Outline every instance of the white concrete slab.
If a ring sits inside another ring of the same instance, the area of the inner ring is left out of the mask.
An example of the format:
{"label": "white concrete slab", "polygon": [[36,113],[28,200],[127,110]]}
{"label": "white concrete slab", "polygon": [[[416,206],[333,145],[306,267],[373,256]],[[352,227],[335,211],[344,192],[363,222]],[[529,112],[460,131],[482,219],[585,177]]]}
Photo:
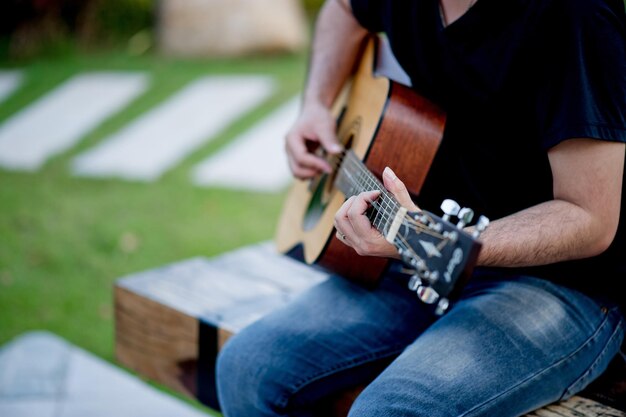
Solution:
{"label": "white concrete slab", "polygon": [[57,417],[58,402],[56,400],[46,399],[34,399],[30,398],[22,399],[13,399],[7,400],[0,398],[0,416],[7,417]]}
{"label": "white concrete slab", "polygon": [[0,70],[0,102],[4,101],[8,97],[15,91],[19,88],[22,83],[23,79],[23,74],[18,70]]}
{"label": "white concrete slab", "polygon": [[0,165],[10,169],[31,171],[35,171],[51,157],[72,147],[89,132],[126,105],[146,89],[148,78],[143,74],[119,72],[97,72],[77,75],[8,120],[0,128]]}
{"label": "white concrete slab", "polygon": [[59,396],[63,387],[70,358],[71,346],[60,339],[43,332],[31,332],[20,337],[16,343],[11,343],[0,350],[0,398],[18,398],[32,397],[53,399]]}
{"label": "white concrete slab", "polygon": [[209,415],[169,395],[157,390],[133,375],[71,344],[51,333],[42,331],[36,331],[24,334],[10,342],[0,350],[0,374],[2,378],[0,388],[0,416],[15,417],[134,417],[138,416],[165,417],[201,417]]}
{"label": "white concrete slab", "polygon": [[[113,366],[107,362],[80,349],[73,348],[71,358],[64,383],[64,394],[69,400],[76,401],[85,398],[91,402],[98,401],[104,401],[111,398],[140,397],[145,393],[145,383],[125,371]],[[92,380],[97,382],[90,384],[85,382]]]}
{"label": "white concrete slab", "polygon": [[195,81],[161,105],[154,109],[96,147],[78,156],[73,163],[74,173],[82,176],[105,177],[109,176],[141,181],[151,181],[156,179],[200,146],[209,141],[235,120],[268,98],[274,88],[273,79],[262,76],[212,76]]}
{"label": "white concrete slab", "polygon": [[292,177],[290,173],[284,148],[285,135],[298,115],[300,100],[297,96],[282,106],[272,114],[229,144],[225,149],[203,161],[194,168],[192,175],[195,184],[205,186],[218,186],[239,189],[266,192],[273,192],[280,191],[290,182]]}

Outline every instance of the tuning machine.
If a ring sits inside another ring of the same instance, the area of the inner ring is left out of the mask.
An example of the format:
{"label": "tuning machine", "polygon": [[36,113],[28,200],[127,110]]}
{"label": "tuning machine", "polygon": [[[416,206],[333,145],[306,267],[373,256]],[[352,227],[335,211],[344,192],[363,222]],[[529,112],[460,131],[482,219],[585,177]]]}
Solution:
{"label": "tuning machine", "polygon": [[427,304],[433,304],[438,301],[440,297],[436,290],[429,284],[428,271],[422,271],[421,273],[417,272],[410,277],[408,284],[408,288],[412,291],[416,292],[419,299],[423,302]]}
{"label": "tuning machine", "polygon": [[449,299],[445,298],[441,298],[439,301],[435,310],[435,314],[440,316],[444,314],[448,309],[450,305]]}
{"label": "tuning machine", "polygon": [[468,224],[473,220],[474,212],[472,209],[465,207],[461,209],[460,209],[457,215],[459,221],[457,224],[457,229],[461,229]]}
{"label": "tuning machine", "polygon": [[418,288],[423,285],[423,283],[420,277],[417,274],[413,274],[409,280],[408,284],[408,288],[412,291],[417,291]]}
{"label": "tuning machine", "polygon": [[417,295],[420,300],[426,304],[433,304],[439,300],[439,295],[436,290],[434,290],[431,286],[425,285],[419,285],[416,291]]}
{"label": "tuning machine", "polygon": [[[456,226],[460,230],[472,222],[474,215],[474,211],[470,208],[464,207],[462,208],[455,200],[449,199],[445,199],[440,206],[443,213],[442,219],[445,221],[449,221],[452,216],[456,216],[459,220]],[[478,219],[471,237],[478,238],[483,231],[487,228],[491,221],[485,216],[481,215]]]}
{"label": "tuning machine", "polygon": [[490,220],[485,216],[481,215],[478,220],[475,227],[471,237],[478,238],[483,231],[487,228],[490,223]]}
{"label": "tuning machine", "polygon": [[409,281],[409,286],[412,282],[414,287],[418,298],[425,304],[438,304],[435,308],[435,314],[440,316],[446,312],[450,306],[450,301],[444,297],[440,297],[436,290],[431,287],[427,285],[421,285],[416,283],[420,281],[417,278],[414,282],[412,278],[413,282]]}
{"label": "tuning machine", "polygon": [[440,207],[443,213],[442,219],[445,221],[449,221],[451,216],[456,216],[461,209],[460,205],[455,201],[451,199],[445,199],[442,203]]}

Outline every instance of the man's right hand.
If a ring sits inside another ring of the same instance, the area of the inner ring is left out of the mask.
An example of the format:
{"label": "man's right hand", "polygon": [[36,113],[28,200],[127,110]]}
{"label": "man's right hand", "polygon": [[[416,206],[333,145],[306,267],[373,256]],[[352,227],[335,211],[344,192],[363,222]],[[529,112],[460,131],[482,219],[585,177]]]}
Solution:
{"label": "man's right hand", "polygon": [[332,169],[327,161],[313,152],[321,146],[327,153],[334,154],[339,153],[343,150],[336,137],[336,122],[329,108],[320,103],[304,103],[300,116],[286,136],[286,150],[290,168],[294,176],[300,179],[305,179],[313,177],[323,172],[330,173]]}
{"label": "man's right hand", "polygon": [[352,71],[362,44],[368,34],[367,30],[361,26],[353,15],[347,0],[327,0],[321,9],[317,18],[307,81],[303,95],[304,99],[301,113],[286,137],[286,150],[290,168],[294,176],[301,179],[311,178],[321,173],[332,171],[331,167],[325,159],[314,152],[320,147],[330,154],[338,154],[343,150],[336,137],[336,122],[330,109],[332,103]]}

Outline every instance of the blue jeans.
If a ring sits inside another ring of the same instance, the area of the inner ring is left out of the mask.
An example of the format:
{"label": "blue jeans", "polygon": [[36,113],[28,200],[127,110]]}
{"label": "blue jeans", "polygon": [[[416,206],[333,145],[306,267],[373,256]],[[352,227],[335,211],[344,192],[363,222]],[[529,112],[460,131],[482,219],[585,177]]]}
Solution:
{"label": "blue jeans", "polygon": [[409,291],[404,280],[387,276],[375,290],[368,290],[339,277],[333,278],[309,290],[288,306],[272,313],[246,328],[229,341],[219,355],[216,372],[219,398],[225,417],[290,416],[313,416],[322,401],[335,393],[360,384],[369,384],[352,405],[349,417],[378,417],[417,416],[427,417],[480,416],[514,417],[575,394],[605,370],[612,357],[618,352],[624,336],[624,320],[618,307],[601,303],[578,292],[537,278],[517,277],[501,280],[486,277],[471,279],[459,300],[449,312],[438,318]]}

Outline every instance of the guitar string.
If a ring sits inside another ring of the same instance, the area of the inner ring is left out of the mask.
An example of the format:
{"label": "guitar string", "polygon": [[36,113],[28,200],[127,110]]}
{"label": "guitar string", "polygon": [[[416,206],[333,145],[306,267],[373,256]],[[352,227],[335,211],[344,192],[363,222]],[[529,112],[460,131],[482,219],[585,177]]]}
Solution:
{"label": "guitar string", "polygon": [[[372,174],[361,164],[360,160],[355,160],[356,156],[353,152],[345,153],[347,157],[347,162],[351,162],[351,165],[355,167],[360,171],[355,179],[352,175],[348,178],[356,186],[363,182],[358,179],[366,175],[369,183],[379,189],[381,188],[379,183],[372,181]],[[383,203],[381,205],[375,201],[368,201],[378,212],[388,217],[395,217],[398,207],[398,202],[386,193],[387,198],[383,197]],[[449,239],[436,232],[420,223],[417,222],[407,214],[405,213],[403,223],[416,232],[419,230],[422,234],[427,234],[442,240],[441,244],[445,245]],[[381,221],[373,224],[378,230],[382,230]],[[343,157],[338,157],[337,165],[341,165]],[[350,174],[348,166],[342,171],[347,174]],[[367,189],[362,186],[361,188],[364,192]],[[390,222],[386,220],[387,225]],[[379,191],[385,191],[383,189]],[[390,209],[394,211],[392,213]],[[385,220],[383,217],[381,220]]]}
{"label": "guitar string", "polygon": [[405,215],[403,223],[406,227],[417,232],[418,231],[421,233],[426,234],[439,239],[442,241],[448,241],[450,237],[447,237],[438,232],[434,231],[431,229],[424,226],[420,223],[418,223],[408,215]]}
{"label": "guitar string", "polygon": [[[355,191],[365,191],[368,189],[360,184],[364,183],[362,179],[363,175],[363,171],[356,172],[357,178],[354,178],[351,172],[348,171],[348,166],[346,165],[344,170],[345,174],[350,174],[350,178],[348,178],[352,185],[352,189]],[[343,159],[343,155],[347,156],[351,155],[344,152],[342,155],[336,158],[335,170],[338,170],[344,161],[345,162],[351,162],[354,167],[359,168],[352,159],[348,157],[347,161]],[[376,186],[372,188],[377,190],[382,191],[378,185],[371,183]],[[382,199],[390,199],[389,195],[385,195]],[[390,215],[391,213],[387,212],[382,214]],[[358,194],[358,192],[355,192],[354,195]],[[341,170],[340,173],[341,176]]]}
{"label": "guitar string", "polygon": [[[399,205],[395,199],[373,175],[364,167],[360,161],[356,159],[356,155],[351,151],[348,155],[348,161],[365,177],[366,181],[366,186],[370,186],[374,189],[381,192],[382,201],[384,206],[393,210],[397,210],[399,207]],[[384,214],[392,214],[387,209]],[[362,187],[362,191],[367,191],[366,187]]]}
{"label": "guitar string", "polygon": [[[368,176],[372,177],[372,174],[363,166],[361,161],[357,158],[355,153],[350,150],[343,152],[335,157],[337,160],[335,164],[335,170],[338,170],[344,161],[344,157],[347,157],[350,162],[358,169],[363,173],[369,174]],[[389,194],[389,192],[380,184],[373,183],[379,190],[385,193],[386,197],[393,200],[393,196]]]}
{"label": "guitar string", "polygon": [[[355,154],[351,152],[346,154],[346,158],[337,158],[343,159],[343,162],[348,162],[359,171],[356,178],[346,165],[343,171],[345,177],[362,190],[367,191],[366,187],[370,185],[382,192],[385,190],[380,188],[380,184],[373,176],[356,158]],[[376,200],[367,202],[376,208],[378,213],[383,213],[388,216],[392,214],[391,209],[395,209],[396,213],[399,208],[398,202],[392,197],[385,193],[387,198],[383,200],[383,205],[378,204]],[[407,252],[418,262],[423,261],[423,257],[419,256],[403,235],[397,234],[394,239],[395,243],[404,253]],[[403,223],[410,229],[417,231],[419,228],[422,233],[427,233],[436,237],[442,237],[442,235],[433,231],[417,221],[407,214],[405,214]],[[449,239],[446,237],[440,243],[445,245]],[[363,183],[363,177],[365,177],[365,185],[359,185]],[[341,165],[342,161],[339,161],[337,169]],[[376,227],[379,231],[382,228]],[[391,208],[391,203],[395,206]],[[439,250],[443,246],[438,246]]]}
{"label": "guitar string", "polygon": [[[394,217],[400,205],[393,197],[361,162],[352,151],[342,152],[345,158],[341,156],[337,157],[337,164],[336,170],[344,162],[348,162],[359,171],[356,179],[351,175],[349,179],[357,187],[364,181],[359,181],[359,178],[366,177],[367,185],[373,186],[373,188],[381,192],[382,200],[382,205],[373,201],[368,201],[378,212],[390,218]],[[425,226],[416,222],[407,214],[404,215],[405,219],[410,221],[418,228],[425,232],[434,236],[441,236],[433,232]],[[366,191],[369,189],[361,185],[360,190]],[[342,172],[349,173],[348,167]]]}
{"label": "guitar string", "polygon": [[[383,228],[383,222],[385,222],[385,226],[387,226],[389,222],[388,218],[398,210],[398,207],[394,207],[396,204],[386,193],[381,195],[380,201],[379,203],[381,208],[376,210],[376,214],[372,222],[379,230]],[[367,189],[374,189],[382,192],[384,190],[379,183],[373,180],[371,173],[362,169],[358,162],[354,161],[353,157],[348,158],[348,162],[351,162],[353,166],[359,169],[359,178],[365,177],[365,184],[360,188],[364,191]]]}
{"label": "guitar string", "polygon": [[[388,194],[384,188],[381,189],[381,184],[363,165],[360,160],[355,160],[356,156],[353,152],[346,154],[347,158],[346,162],[351,162],[352,167],[356,167],[359,171],[356,180],[346,165],[344,172],[349,180],[356,181],[355,187],[364,181],[361,180],[365,177],[365,186],[361,186],[362,191],[366,191],[366,186],[372,186],[382,192],[383,200],[382,205],[378,205],[376,201],[367,201],[377,209],[379,213],[382,211],[389,216],[397,212],[400,206],[396,199]],[[409,229],[436,237],[441,239],[437,247],[440,252],[444,246],[450,241],[450,237],[434,231],[412,217],[405,212],[403,223]],[[403,257],[408,257],[412,258],[413,263],[409,262],[413,267],[417,267],[416,263],[421,263],[426,266],[424,259],[419,255],[402,234],[397,234],[394,238],[394,242],[397,247],[402,250]]]}
{"label": "guitar string", "polygon": [[[353,152],[348,152],[343,162],[347,162],[358,170],[356,187],[360,186],[362,191],[367,191],[366,187],[371,186],[375,189],[381,192],[382,204],[380,205],[375,201],[367,201],[380,213],[384,213],[385,215],[395,217],[400,206],[396,199],[391,195],[388,192],[356,156]],[[422,221],[418,221],[412,217],[406,212],[402,223],[404,226],[419,233],[428,234],[441,240],[436,247],[440,252],[450,241],[450,236],[445,236],[441,233],[434,231],[430,228],[426,227]],[[407,241],[404,235],[400,234],[396,234],[394,238],[394,242],[397,248],[402,249],[403,258],[409,256],[417,263],[427,264],[424,260]],[[349,179],[354,181],[354,177],[351,175],[348,164],[345,169],[341,171],[349,176]],[[357,180],[365,177],[365,185],[360,185],[364,182]],[[412,266],[416,267],[416,265],[409,261]],[[423,214],[428,218],[430,218],[427,214]],[[378,226],[377,230],[382,230]]]}
{"label": "guitar string", "polygon": [[[386,208],[383,213],[394,218],[400,206],[393,196],[389,195],[383,187],[383,189],[386,194],[387,199],[383,199],[383,206]],[[372,180],[373,176],[360,162],[355,160],[355,155],[351,153],[352,158],[348,158],[349,162],[367,175],[369,180],[369,184],[374,185],[380,189],[382,184],[377,181]],[[409,220],[415,226],[415,230],[420,229],[424,232],[436,237],[442,237],[442,235],[433,231],[422,224],[417,222],[407,213],[404,216],[405,220]]]}
{"label": "guitar string", "polygon": [[[367,191],[368,189],[373,189],[381,192],[381,202],[377,202],[374,206],[380,214],[390,217],[395,214],[392,210],[397,211],[398,207],[394,207],[391,205],[397,206],[397,204],[381,185],[372,179],[372,174],[357,163],[354,159],[353,153],[348,154],[347,161],[358,170],[356,181],[352,175],[350,178],[359,191]],[[346,165],[345,173],[350,173]],[[361,185],[364,181],[365,179],[365,185]],[[373,204],[369,200],[368,203]]]}
{"label": "guitar string", "polygon": [[[414,219],[407,213],[404,216],[405,221],[408,221],[416,226],[414,230],[420,229],[423,233],[424,232],[432,236],[440,238],[444,238],[443,235],[428,228],[422,223],[418,222]],[[379,188],[382,186],[360,161],[355,159],[356,155],[353,153],[348,154],[353,157],[348,159],[359,169],[367,174],[371,181],[370,183],[377,186]],[[385,214],[395,216],[400,205],[394,197],[389,195],[383,186],[383,190],[385,191],[388,198],[382,203],[393,210],[392,212],[386,211]],[[392,206],[388,203],[393,203],[393,208]],[[372,178],[375,180],[371,180]]]}

